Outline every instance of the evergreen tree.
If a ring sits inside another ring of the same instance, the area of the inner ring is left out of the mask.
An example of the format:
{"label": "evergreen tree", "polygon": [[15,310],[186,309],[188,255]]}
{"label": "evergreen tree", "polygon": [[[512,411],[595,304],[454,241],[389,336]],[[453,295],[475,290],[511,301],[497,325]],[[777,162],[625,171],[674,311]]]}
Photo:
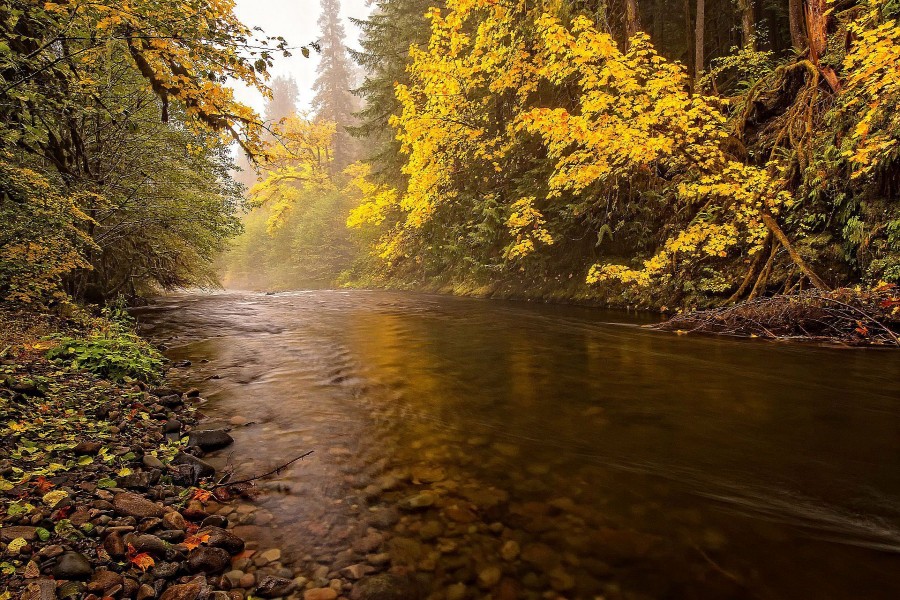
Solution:
{"label": "evergreen tree", "polygon": [[321,0],[322,13],[318,21],[322,35],[320,40],[321,58],[317,71],[318,75],[312,88],[317,92],[312,104],[318,119],[334,122],[337,128],[333,144],[334,170],[340,170],[354,160],[353,141],[345,127],[353,124],[354,100],[352,93],[352,66],[344,44],[345,32],[340,16],[340,0]]}
{"label": "evergreen tree", "polygon": [[364,20],[353,20],[362,32],[360,37],[361,51],[351,51],[352,58],[365,70],[366,75],[361,86],[354,92],[364,100],[364,107],[356,116],[360,122],[349,130],[355,136],[365,140],[367,159],[374,163],[374,170],[379,178],[396,185],[402,180],[401,168],[404,162],[394,130],[389,123],[391,115],[400,115],[401,107],[393,91],[396,83],[408,84],[409,49],[411,45],[427,45],[430,34],[430,27],[425,15],[428,7],[436,4],[428,0],[379,0],[370,17]]}

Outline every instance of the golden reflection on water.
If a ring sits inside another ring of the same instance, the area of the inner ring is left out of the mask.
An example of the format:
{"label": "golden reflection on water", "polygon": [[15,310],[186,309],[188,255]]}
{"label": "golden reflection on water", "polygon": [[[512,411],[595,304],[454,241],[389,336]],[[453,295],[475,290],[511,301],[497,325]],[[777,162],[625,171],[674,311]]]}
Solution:
{"label": "golden reflection on water", "polygon": [[[297,569],[312,573],[324,566],[339,571],[348,562],[412,574],[438,594],[461,582],[472,598],[488,592],[526,598],[558,593],[567,598],[623,598],[850,597],[887,598],[900,588],[897,555],[856,546],[899,548],[900,478],[895,466],[900,453],[900,365],[892,355],[678,337],[600,321],[611,316],[594,311],[399,294],[318,292],[274,297],[216,296],[192,301],[145,319],[157,337],[175,337],[172,357],[210,360],[187,374],[202,384],[211,417],[250,415],[259,423],[232,432],[238,443],[228,451],[242,472],[252,473],[314,446],[316,454],[269,484],[259,503],[272,519],[260,532],[284,544]],[[375,547],[350,554],[346,548],[381,535]],[[387,552],[387,565],[370,557]]]}

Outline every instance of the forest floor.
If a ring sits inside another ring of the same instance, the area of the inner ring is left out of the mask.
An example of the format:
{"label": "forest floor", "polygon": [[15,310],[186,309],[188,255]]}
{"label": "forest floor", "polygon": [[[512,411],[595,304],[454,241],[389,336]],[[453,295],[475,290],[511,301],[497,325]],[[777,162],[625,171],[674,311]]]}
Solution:
{"label": "forest floor", "polygon": [[[211,484],[216,471],[201,458],[205,450],[211,451],[231,442],[227,432],[198,429],[200,398],[195,390],[184,392],[163,386],[152,387],[140,382],[119,383],[48,360],[46,350],[54,344],[50,334],[78,335],[69,321],[35,313],[0,309],[0,492],[0,600],[65,598],[93,600],[112,597],[171,600],[266,598],[289,596],[300,585],[278,561],[279,549],[259,549],[257,544],[235,535],[228,518],[215,513],[232,513],[226,506],[238,492],[248,493],[247,486],[217,487]],[[321,598],[338,596],[330,588]]]}

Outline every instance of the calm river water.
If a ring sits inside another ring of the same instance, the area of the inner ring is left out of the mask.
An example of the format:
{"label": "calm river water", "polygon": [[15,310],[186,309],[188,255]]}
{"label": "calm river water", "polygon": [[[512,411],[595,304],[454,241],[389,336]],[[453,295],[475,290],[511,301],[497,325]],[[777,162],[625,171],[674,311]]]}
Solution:
{"label": "calm river water", "polygon": [[236,443],[216,459],[243,474],[260,473],[309,449],[316,452],[263,485],[257,533],[281,545],[298,570],[321,575],[354,563],[413,576],[437,598],[597,598],[900,598],[900,354],[679,336],[641,329],[638,317],[592,309],[385,292],[313,291],[265,295],[246,293],[192,294],[164,298],[138,315],[147,332],[168,347],[172,360],[191,359],[191,369],[173,370],[209,400],[202,410],[213,419],[247,418],[252,423],[232,430]]}

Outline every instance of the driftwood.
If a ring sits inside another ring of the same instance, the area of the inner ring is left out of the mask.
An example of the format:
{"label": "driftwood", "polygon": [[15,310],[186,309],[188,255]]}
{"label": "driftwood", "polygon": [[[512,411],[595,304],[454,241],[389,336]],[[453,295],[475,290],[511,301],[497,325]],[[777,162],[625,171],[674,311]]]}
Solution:
{"label": "driftwood", "polygon": [[[243,484],[247,484],[270,476],[278,474],[284,469],[294,463],[312,454],[314,450],[310,450],[264,473],[236,481],[221,481],[217,483],[208,490],[212,491],[221,488]],[[225,478],[230,477],[230,474]]]}
{"label": "driftwood", "polygon": [[678,315],[654,327],[662,330],[787,340],[830,342],[851,345],[900,346],[900,291],[895,285],[883,285],[871,290],[855,290],[847,288],[832,291],[810,289],[797,293],[758,298],[734,305]]}

